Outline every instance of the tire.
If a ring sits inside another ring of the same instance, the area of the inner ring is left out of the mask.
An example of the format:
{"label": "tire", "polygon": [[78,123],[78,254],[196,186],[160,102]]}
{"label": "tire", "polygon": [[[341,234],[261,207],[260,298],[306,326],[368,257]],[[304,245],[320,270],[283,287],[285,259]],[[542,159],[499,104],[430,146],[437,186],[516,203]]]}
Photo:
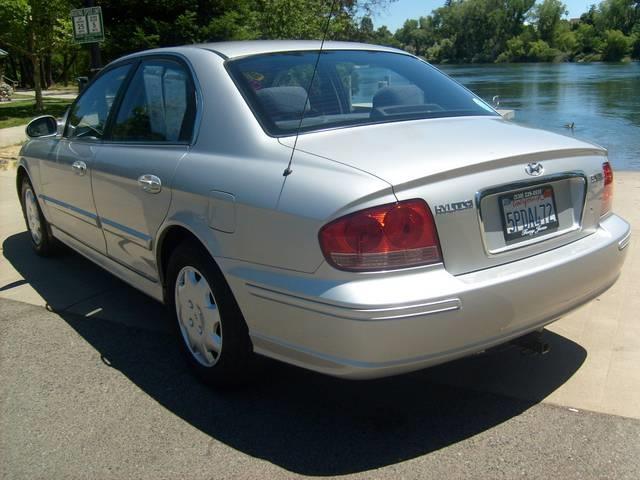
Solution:
{"label": "tire", "polygon": [[167,280],[166,303],[175,326],[182,351],[188,364],[199,379],[205,383],[216,386],[238,385],[246,382],[254,368],[254,354],[246,323],[231,291],[216,263],[200,244],[189,241],[179,245],[171,255],[167,270]]}
{"label": "tire", "polygon": [[32,185],[28,178],[24,178],[22,182],[20,199],[24,218],[34,251],[41,256],[50,256],[54,251],[55,241],[51,233],[50,226],[44,217]]}

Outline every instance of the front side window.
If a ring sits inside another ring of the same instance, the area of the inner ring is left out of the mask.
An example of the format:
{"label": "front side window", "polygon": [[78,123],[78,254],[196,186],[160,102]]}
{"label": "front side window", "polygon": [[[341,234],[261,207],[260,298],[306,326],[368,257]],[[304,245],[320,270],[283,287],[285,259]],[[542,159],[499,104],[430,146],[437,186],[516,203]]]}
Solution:
{"label": "front side window", "polygon": [[228,61],[228,70],[267,132],[273,135],[290,135],[296,133],[299,123],[301,132],[345,126],[418,119],[460,116],[492,115],[497,116],[496,112],[483,101],[433,67],[411,56],[388,52],[346,51],[322,51],[315,76],[313,70],[318,58],[318,52],[290,52],[259,55]]}
{"label": "front side window", "polygon": [[127,90],[112,129],[111,139],[115,141],[167,142],[190,141],[193,123],[194,98],[188,72],[178,63],[167,60],[143,61],[134,76]]}
{"label": "front side window", "polygon": [[106,123],[113,104],[130,68],[128,64],[111,69],[102,75],[92,84],[87,89],[70,110],[64,136],[70,138],[95,138],[100,140],[103,136]]}

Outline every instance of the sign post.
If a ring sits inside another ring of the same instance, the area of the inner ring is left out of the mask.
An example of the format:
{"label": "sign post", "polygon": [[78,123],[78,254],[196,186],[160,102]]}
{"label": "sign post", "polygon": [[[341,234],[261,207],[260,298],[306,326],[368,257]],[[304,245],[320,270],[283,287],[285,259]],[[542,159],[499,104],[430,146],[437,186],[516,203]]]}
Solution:
{"label": "sign post", "polygon": [[99,43],[104,41],[104,30],[103,17],[101,7],[94,7],[94,0],[85,0],[86,8],[75,9],[71,10],[71,17],[72,21],[74,42],[78,44],[90,44],[91,62],[91,78],[101,69],[101,59]]}

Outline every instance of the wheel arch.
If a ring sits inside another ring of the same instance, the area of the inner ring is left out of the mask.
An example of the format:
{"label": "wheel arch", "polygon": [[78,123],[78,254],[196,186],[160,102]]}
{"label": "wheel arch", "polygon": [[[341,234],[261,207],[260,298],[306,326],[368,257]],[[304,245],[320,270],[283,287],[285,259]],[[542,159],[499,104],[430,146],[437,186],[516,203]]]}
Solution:
{"label": "wheel arch", "polygon": [[17,168],[16,175],[16,190],[19,197],[21,197],[22,191],[22,183],[26,177],[33,186],[33,182],[26,167],[22,164],[19,164]]}
{"label": "wheel arch", "polygon": [[211,257],[215,263],[213,254],[205,241],[191,229],[182,224],[171,224],[164,227],[158,237],[156,251],[156,259],[158,267],[159,280],[165,289],[167,281],[166,274],[169,261],[171,254],[177,246],[186,241],[192,241],[200,245]]}

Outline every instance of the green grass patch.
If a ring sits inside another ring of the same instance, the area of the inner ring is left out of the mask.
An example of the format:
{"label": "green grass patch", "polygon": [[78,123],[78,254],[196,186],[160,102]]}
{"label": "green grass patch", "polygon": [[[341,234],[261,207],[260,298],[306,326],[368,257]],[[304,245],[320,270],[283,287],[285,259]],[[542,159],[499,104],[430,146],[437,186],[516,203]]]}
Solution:
{"label": "green grass patch", "polygon": [[44,98],[44,112],[40,113],[35,112],[35,100],[20,100],[9,102],[0,102],[0,128],[4,128],[22,125],[26,124],[33,118],[40,115],[52,115],[56,117],[62,116],[72,102],[72,100],[60,99],[48,99]]}

